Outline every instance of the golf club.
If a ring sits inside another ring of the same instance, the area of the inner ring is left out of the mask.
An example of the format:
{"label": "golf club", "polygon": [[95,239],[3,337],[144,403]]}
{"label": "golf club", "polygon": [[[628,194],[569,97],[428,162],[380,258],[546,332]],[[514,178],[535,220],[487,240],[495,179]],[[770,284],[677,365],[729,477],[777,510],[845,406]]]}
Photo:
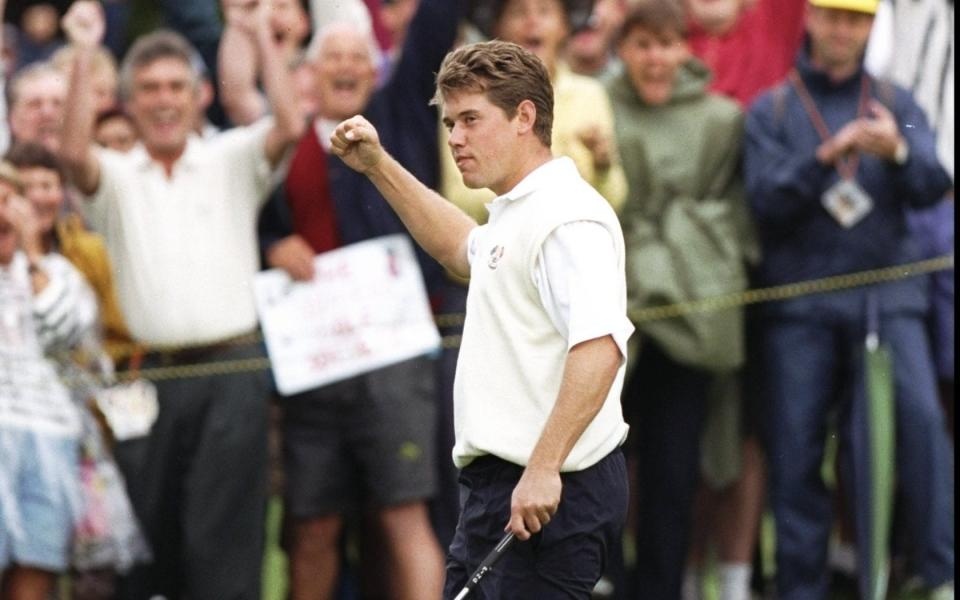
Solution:
{"label": "golf club", "polygon": [[515,538],[513,532],[508,532],[499,542],[495,547],[484,559],[480,565],[470,577],[464,587],[455,598],[455,600],[461,600],[465,599],[481,580],[492,568],[495,563],[504,555]]}

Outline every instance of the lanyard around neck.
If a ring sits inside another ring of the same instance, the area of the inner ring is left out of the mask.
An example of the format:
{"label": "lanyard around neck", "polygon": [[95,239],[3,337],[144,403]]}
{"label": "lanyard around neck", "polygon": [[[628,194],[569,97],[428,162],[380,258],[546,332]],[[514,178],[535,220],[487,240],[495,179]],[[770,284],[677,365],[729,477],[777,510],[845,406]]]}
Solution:
{"label": "lanyard around neck", "polygon": [[[814,100],[796,69],[792,69],[789,75],[789,80],[797,92],[803,106],[820,137],[823,142],[829,141],[832,135]],[[846,179],[854,179],[859,165],[860,155],[859,151],[853,151],[848,159],[841,157],[837,158],[836,168],[840,175]],[[869,78],[865,72],[861,76],[861,88],[857,111],[856,119],[862,118],[866,112],[870,89]]]}

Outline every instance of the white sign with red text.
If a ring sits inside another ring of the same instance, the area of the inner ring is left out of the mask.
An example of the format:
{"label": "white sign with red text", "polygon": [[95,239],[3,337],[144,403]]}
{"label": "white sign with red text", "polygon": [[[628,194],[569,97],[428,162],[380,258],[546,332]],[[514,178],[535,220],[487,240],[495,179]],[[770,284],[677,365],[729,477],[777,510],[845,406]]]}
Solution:
{"label": "white sign with red text", "polygon": [[258,273],[254,283],[256,304],[278,390],[285,395],[295,394],[437,350],[441,343],[412,243],[404,235],[391,235],[358,243],[315,256],[315,278],[308,282],[295,282],[284,271],[276,269]]}

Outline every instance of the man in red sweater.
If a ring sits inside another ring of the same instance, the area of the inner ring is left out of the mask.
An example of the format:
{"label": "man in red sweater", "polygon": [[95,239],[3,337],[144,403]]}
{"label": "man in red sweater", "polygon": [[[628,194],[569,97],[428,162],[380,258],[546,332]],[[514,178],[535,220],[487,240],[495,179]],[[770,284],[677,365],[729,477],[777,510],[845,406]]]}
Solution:
{"label": "man in red sweater", "polygon": [[802,43],[805,2],[801,0],[683,0],[691,23],[689,41],[692,53],[707,64],[714,76],[710,89],[735,99],[745,107],[761,92],[782,80],[789,70]]}

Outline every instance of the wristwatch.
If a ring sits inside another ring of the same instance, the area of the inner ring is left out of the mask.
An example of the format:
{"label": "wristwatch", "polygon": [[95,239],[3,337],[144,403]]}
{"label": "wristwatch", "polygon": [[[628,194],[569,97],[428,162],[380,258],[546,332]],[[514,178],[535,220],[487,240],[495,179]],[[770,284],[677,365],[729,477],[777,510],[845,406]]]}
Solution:
{"label": "wristwatch", "polygon": [[909,157],[909,147],[905,139],[901,138],[898,143],[895,150],[893,161],[897,166],[903,166],[907,161]]}

